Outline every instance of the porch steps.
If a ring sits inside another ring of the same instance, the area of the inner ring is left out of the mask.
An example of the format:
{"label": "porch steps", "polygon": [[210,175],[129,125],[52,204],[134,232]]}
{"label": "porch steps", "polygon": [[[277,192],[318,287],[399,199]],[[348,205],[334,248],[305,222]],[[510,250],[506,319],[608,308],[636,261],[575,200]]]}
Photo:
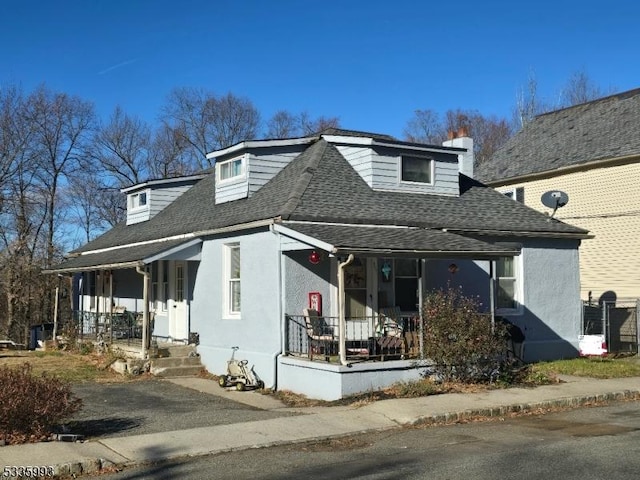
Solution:
{"label": "porch steps", "polygon": [[150,373],[158,377],[177,377],[192,376],[201,372],[204,368],[201,363],[200,357],[196,355],[196,347],[192,345],[175,345],[169,346],[163,345],[158,348],[157,358],[150,358]]}

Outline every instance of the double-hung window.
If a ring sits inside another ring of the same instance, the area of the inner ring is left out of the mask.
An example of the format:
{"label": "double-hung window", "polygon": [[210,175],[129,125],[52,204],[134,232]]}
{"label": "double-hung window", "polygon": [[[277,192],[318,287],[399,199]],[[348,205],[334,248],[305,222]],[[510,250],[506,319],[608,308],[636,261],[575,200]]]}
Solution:
{"label": "double-hung window", "polygon": [[225,246],[225,299],[226,313],[228,316],[235,317],[239,316],[241,311],[241,283],[240,244],[229,244]]}
{"label": "double-hung window", "polygon": [[433,184],[433,160],[425,157],[407,156],[403,155],[400,159],[400,180],[403,182],[408,182],[428,184]]}
{"label": "double-hung window", "polygon": [[244,158],[242,157],[232,159],[219,162],[217,166],[218,168],[218,181],[225,181],[244,176]]}
{"label": "double-hung window", "polygon": [[496,297],[496,307],[499,312],[513,312],[518,310],[520,305],[519,292],[520,287],[518,277],[518,262],[516,257],[501,257],[496,262],[496,284],[497,288]]}

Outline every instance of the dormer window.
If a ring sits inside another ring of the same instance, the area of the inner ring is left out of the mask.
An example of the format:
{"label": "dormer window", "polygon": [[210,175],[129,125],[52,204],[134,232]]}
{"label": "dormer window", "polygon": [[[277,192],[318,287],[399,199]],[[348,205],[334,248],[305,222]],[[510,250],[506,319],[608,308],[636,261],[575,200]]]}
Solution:
{"label": "dormer window", "polygon": [[131,194],[129,198],[129,209],[135,209],[145,207],[147,204],[147,192],[138,192],[140,193]]}
{"label": "dormer window", "polygon": [[244,157],[236,158],[219,162],[217,165],[218,181],[221,182],[231,180],[237,178],[243,177],[245,172],[244,163]]}
{"label": "dormer window", "polygon": [[407,182],[427,184],[433,184],[433,160],[427,157],[407,156],[404,155],[400,157],[400,178],[401,182]]}

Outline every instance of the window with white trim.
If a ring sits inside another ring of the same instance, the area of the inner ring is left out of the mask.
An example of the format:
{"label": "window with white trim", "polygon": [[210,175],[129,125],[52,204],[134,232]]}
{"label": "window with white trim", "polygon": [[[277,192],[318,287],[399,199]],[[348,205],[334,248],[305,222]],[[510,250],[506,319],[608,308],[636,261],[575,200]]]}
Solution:
{"label": "window with white trim", "polygon": [[129,196],[129,209],[135,209],[145,207],[147,204],[147,191],[135,193]]}
{"label": "window with white trim", "polygon": [[515,311],[519,309],[520,305],[519,291],[520,287],[518,278],[519,274],[518,262],[516,257],[500,257],[496,262],[496,270],[495,274],[496,280],[496,308],[498,312]]}
{"label": "window with white trim", "polygon": [[240,157],[232,159],[223,161],[217,163],[217,177],[218,181],[225,181],[244,176],[245,167],[244,169],[244,157]]}
{"label": "window with white trim", "polygon": [[400,159],[400,178],[402,182],[408,182],[428,184],[433,184],[433,159],[425,157],[409,156],[402,155]]}
{"label": "window with white trim", "polygon": [[230,244],[224,246],[225,267],[225,312],[228,316],[235,317],[239,316],[241,312],[241,279],[240,274],[241,270],[240,257],[240,245],[236,243]]}

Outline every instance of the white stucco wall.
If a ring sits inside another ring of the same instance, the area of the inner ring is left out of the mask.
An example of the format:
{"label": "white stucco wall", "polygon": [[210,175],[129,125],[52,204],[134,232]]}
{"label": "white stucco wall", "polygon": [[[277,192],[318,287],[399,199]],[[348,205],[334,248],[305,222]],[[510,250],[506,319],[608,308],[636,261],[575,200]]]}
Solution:
{"label": "white stucco wall", "polygon": [[285,290],[284,307],[285,313],[292,315],[303,315],[303,309],[308,306],[308,292],[319,292],[322,296],[322,311],[324,315],[330,316],[332,311],[330,288],[330,262],[336,260],[329,258],[326,254],[322,254],[320,263],[316,265],[311,264],[307,259],[311,250],[285,252],[283,259],[283,273],[285,281]]}
{"label": "white stucco wall", "polygon": [[[191,309],[191,330],[200,334],[200,344],[198,348],[203,364],[210,373],[225,374],[227,361],[231,355],[233,346],[239,346],[236,359],[247,359],[268,388],[274,385],[276,370],[276,355],[281,351],[281,319],[283,314],[280,305],[280,267],[277,236],[267,230],[244,235],[204,240],[201,259],[194,287]],[[223,311],[224,299],[223,252],[225,244],[240,243],[241,285],[241,318],[225,318]]]}

